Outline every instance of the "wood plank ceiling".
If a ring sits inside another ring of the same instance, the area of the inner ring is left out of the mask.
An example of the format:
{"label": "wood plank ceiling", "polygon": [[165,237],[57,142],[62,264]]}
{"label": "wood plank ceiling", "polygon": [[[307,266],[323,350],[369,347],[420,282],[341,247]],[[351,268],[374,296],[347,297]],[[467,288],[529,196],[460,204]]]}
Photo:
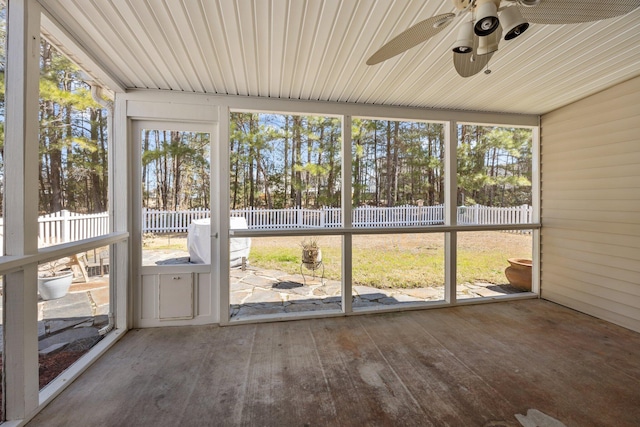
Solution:
{"label": "wood plank ceiling", "polygon": [[[408,27],[433,15],[454,11],[450,1],[382,0],[41,0],[45,13],[54,20],[125,89],[142,88],[201,93],[405,106],[444,109],[543,114],[640,74],[640,8],[625,16],[593,23],[566,25],[533,24],[524,35],[509,42],[504,42],[489,64],[491,75],[482,73],[466,79],[459,77],[453,68],[451,48],[463,19],[459,18],[437,36],[399,56],[374,66],[366,66],[365,60],[383,44]],[[45,24],[43,34],[49,34]]]}

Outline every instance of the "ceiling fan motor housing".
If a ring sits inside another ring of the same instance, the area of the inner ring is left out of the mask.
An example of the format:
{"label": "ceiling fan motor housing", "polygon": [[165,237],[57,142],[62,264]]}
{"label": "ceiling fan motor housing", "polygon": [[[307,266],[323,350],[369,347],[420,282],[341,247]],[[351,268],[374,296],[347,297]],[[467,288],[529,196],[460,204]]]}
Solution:
{"label": "ceiling fan motor housing", "polygon": [[462,11],[468,9],[472,3],[472,0],[451,0],[455,8]]}

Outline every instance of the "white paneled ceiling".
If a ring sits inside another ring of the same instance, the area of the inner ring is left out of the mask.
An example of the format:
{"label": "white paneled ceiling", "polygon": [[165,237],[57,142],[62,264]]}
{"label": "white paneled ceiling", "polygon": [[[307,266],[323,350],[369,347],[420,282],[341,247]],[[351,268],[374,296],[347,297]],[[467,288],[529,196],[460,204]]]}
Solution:
{"label": "white paneled ceiling", "polygon": [[[364,63],[379,47],[410,26],[433,15],[455,11],[448,0],[41,0],[46,15],[59,24],[66,37],[75,41],[77,46],[64,48],[80,65],[99,64],[110,81],[126,89],[140,88],[216,94],[422,107],[444,109],[543,114],[640,74],[640,8],[625,16],[592,23],[563,25],[533,24],[521,37],[502,43],[489,64],[490,74],[481,73],[469,78],[459,77],[453,66],[451,49],[462,17],[428,41],[378,65],[368,66]],[[51,21],[45,18],[43,32],[56,42],[60,29],[51,28]],[[94,69],[86,69],[93,76],[101,74]]]}

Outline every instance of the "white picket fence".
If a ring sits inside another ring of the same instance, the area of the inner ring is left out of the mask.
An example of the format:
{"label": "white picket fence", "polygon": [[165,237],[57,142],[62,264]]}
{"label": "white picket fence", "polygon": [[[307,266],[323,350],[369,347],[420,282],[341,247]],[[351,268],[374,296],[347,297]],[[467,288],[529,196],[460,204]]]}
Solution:
{"label": "white picket fence", "polygon": [[524,224],[532,222],[532,206],[524,205],[513,207],[491,207],[479,205],[458,207],[457,217],[457,221],[459,225],[490,224]]}
{"label": "white picket fence", "polygon": [[[318,209],[293,208],[283,209],[267,209],[251,208],[232,210],[231,217],[245,217],[249,229],[261,230],[303,228],[336,228],[342,225],[340,208],[325,207]],[[75,241],[107,234],[109,230],[109,220],[107,212],[92,214],[79,214],[64,210],[51,214],[40,216],[38,220],[40,243],[45,246],[53,244]],[[436,225],[444,223],[444,205],[418,206],[407,205],[395,207],[372,207],[366,206],[353,208],[353,227],[390,227]],[[532,207],[527,205],[512,207],[491,207],[476,205],[458,207],[457,220],[459,225],[518,224],[532,223]],[[184,233],[193,220],[210,217],[209,209],[197,209],[181,211],[170,211],[143,209],[142,216],[143,233]],[[0,237],[3,233],[3,219],[0,217]]]}
{"label": "white picket fence", "polygon": [[177,211],[172,211],[158,210],[143,208],[142,213],[142,228],[143,233],[176,233],[187,232],[188,225],[195,219],[210,218],[210,210],[201,208],[189,210]]}
{"label": "white picket fence", "polygon": [[109,218],[107,212],[91,214],[82,214],[71,212],[67,210],[63,210],[58,212],[38,217],[39,237],[41,244],[47,245],[75,241],[98,236],[108,234],[109,230]]}
{"label": "white picket fence", "polygon": [[[323,207],[319,209],[294,208],[274,209],[250,208],[231,210],[230,217],[245,217],[249,229],[262,230],[306,228],[334,228],[342,226],[341,208]],[[428,206],[405,205],[394,207],[373,207],[365,206],[353,208],[352,223],[354,227],[390,227],[435,225],[444,224],[444,205]],[[491,207],[476,205],[458,207],[458,225],[485,225],[526,224],[532,222],[532,207],[527,205],[512,207]],[[196,219],[209,217],[209,210],[203,209],[180,211],[166,211],[143,209],[143,232],[161,233],[166,232],[186,232],[189,223]]]}
{"label": "white picket fence", "polygon": [[[38,234],[40,246],[48,246],[54,244],[69,242],[98,236],[108,234],[109,230],[109,218],[107,212],[91,214],[80,214],[71,212],[67,210],[63,210],[58,212],[41,216],[38,219]],[[0,217],[0,248],[2,245],[2,239],[4,235],[4,219]]]}

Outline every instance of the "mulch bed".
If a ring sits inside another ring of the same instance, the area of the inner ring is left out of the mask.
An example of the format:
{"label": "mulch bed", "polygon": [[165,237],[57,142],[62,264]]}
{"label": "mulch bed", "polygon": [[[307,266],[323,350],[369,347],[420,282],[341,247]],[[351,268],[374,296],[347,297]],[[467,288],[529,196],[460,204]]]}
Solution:
{"label": "mulch bed", "polygon": [[[39,356],[39,387],[41,389],[52,381],[89,350],[79,351],[65,351],[63,350],[58,352],[44,356],[42,355]],[[0,404],[0,421],[4,419],[3,409],[3,405]],[[0,403],[3,401],[3,391],[0,387]],[[2,357],[0,354],[0,366],[2,366]]]}

